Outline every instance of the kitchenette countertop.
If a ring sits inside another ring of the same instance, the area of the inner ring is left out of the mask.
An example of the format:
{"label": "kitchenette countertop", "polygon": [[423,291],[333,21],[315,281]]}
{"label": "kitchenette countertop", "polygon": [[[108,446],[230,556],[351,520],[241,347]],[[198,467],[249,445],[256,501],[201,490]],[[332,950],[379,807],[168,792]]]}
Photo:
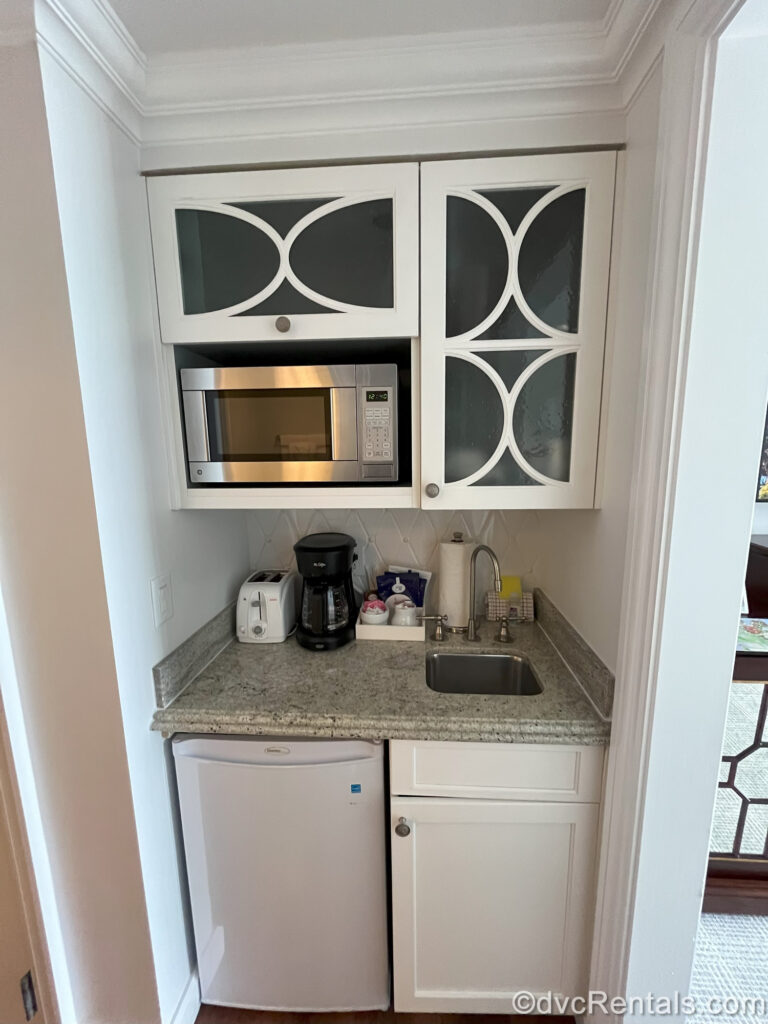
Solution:
{"label": "kitchenette countertop", "polygon": [[[435,740],[607,744],[611,723],[599,714],[543,630],[535,623],[510,626],[513,643],[505,646],[492,640],[498,624],[482,622],[477,645],[449,633],[444,643],[357,640],[334,652],[313,652],[301,648],[292,637],[282,644],[244,644],[233,640],[166,706],[155,713],[151,728],[166,733],[213,733]],[[426,684],[425,655],[433,650],[467,653],[517,653],[528,657],[539,678],[543,692],[530,696],[466,695],[434,692]]]}

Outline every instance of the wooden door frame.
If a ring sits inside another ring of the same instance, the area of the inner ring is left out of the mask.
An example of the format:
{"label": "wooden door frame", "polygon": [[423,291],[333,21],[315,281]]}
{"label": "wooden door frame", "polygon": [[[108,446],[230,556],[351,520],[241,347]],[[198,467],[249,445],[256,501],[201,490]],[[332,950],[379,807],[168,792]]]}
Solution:
{"label": "wooden door frame", "polygon": [[[618,996],[627,995],[641,848],[649,812],[646,802],[665,599],[670,561],[671,524],[681,447],[681,422],[691,330],[693,296],[717,42],[744,0],[692,0],[678,4],[675,23],[647,56],[648,69],[661,60],[663,79],[657,157],[656,194],[643,339],[644,350],[634,462],[635,470],[628,536],[617,673],[617,692],[607,770],[590,989]],[[592,1016],[595,1021],[619,1020],[622,1014]]]}
{"label": "wooden door frame", "polygon": [[0,813],[7,822],[33,962],[32,967],[35,990],[40,1016],[35,1018],[49,1024],[57,1024],[60,1018],[37,889],[24,819],[21,797],[15,771],[2,695],[0,690]]}

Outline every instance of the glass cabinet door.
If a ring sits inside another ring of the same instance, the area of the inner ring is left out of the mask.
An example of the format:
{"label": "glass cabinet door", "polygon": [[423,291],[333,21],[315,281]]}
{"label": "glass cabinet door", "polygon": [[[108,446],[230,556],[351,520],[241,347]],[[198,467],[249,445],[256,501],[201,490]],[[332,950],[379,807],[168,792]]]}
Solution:
{"label": "glass cabinet door", "polygon": [[415,336],[418,332],[418,167],[414,164],[399,164],[157,177],[149,180],[151,221],[163,341],[170,343],[339,337]]}
{"label": "glass cabinet door", "polygon": [[422,506],[438,508],[530,508],[593,507],[600,410],[615,165],[614,152],[428,163],[422,170]]}

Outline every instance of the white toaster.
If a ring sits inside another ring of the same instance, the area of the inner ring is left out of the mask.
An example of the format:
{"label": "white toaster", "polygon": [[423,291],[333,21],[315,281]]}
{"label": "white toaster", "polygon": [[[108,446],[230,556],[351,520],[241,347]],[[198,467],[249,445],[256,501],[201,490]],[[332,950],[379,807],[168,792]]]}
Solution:
{"label": "white toaster", "polygon": [[296,625],[296,573],[285,570],[260,570],[253,573],[241,586],[237,605],[236,624],[237,637],[240,641],[251,643],[271,643],[284,641]]}

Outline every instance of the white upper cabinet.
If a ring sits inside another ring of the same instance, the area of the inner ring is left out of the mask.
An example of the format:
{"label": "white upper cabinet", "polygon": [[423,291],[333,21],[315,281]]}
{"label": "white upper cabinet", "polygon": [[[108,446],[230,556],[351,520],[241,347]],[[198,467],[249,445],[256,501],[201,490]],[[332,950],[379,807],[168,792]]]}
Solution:
{"label": "white upper cabinet", "polygon": [[415,337],[419,331],[418,292],[418,164],[387,164],[162,176],[148,179],[152,236],[162,339],[171,344],[342,338]]}
{"label": "white upper cabinet", "polygon": [[422,391],[422,508],[582,508],[594,506],[615,174],[615,152],[604,152],[429,162],[421,167]]}

